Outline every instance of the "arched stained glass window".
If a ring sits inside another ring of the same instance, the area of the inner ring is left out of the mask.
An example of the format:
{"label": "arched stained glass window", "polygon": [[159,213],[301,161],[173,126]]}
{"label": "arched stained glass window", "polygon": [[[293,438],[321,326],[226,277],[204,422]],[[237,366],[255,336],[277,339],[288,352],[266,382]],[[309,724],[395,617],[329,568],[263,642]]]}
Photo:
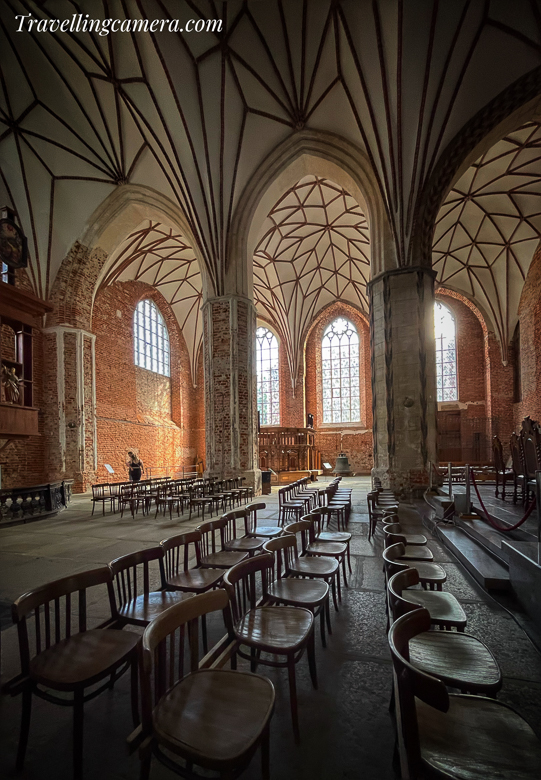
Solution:
{"label": "arched stained glass window", "polygon": [[435,328],[436,350],[437,399],[437,401],[458,401],[458,394],[456,350],[456,328],[454,316],[448,307],[437,301],[435,305]]}
{"label": "arched stained glass window", "polygon": [[349,321],[343,318],[338,318],[327,327],[324,333],[322,341],[322,379],[323,401],[323,423],[333,423],[360,422],[360,384],[359,337],[355,326]]}
{"label": "arched stained glass window", "polygon": [[136,308],[134,316],[134,341],[135,363],[138,366],[166,376],[170,376],[170,349],[168,331],[162,316],[154,302],[148,298],[139,302]]}
{"label": "arched stained glass window", "polygon": [[280,425],[279,374],[279,354],[277,337],[265,327],[259,327],[256,332],[257,389],[257,404],[260,415],[260,421],[262,425]]}

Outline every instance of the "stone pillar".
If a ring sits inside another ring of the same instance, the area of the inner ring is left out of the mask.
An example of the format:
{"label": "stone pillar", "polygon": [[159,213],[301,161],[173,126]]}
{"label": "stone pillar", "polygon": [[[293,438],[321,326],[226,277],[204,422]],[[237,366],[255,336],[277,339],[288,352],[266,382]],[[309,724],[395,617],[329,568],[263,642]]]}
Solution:
{"label": "stone pillar", "polygon": [[63,325],[57,325],[43,329],[45,357],[44,366],[45,400],[44,408],[48,479],[52,481],[62,479],[74,479],[73,492],[85,492],[95,480],[97,463],[95,360],[95,335],[84,330]]}
{"label": "stone pillar", "polygon": [[256,396],[255,349],[256,313],[253,303],[246,298],[235,294],[207,300],[203,307],[205,373],[206,464],[208,476],[215,477],[242,475],[246,476],[246,484],[253,485],[258,494],[261,486],[261,473],[258,467],[257,413]]}
{"label": "stone pillar", "polygon": [[436,462],[436,400],[434,310],[434,273],[429,269],[416,267],[393,270],[379,276],[369,283],[374,455],[374,474],[382,480],[383,485],[398,491],[420,490],[428,484],[429,463]]}

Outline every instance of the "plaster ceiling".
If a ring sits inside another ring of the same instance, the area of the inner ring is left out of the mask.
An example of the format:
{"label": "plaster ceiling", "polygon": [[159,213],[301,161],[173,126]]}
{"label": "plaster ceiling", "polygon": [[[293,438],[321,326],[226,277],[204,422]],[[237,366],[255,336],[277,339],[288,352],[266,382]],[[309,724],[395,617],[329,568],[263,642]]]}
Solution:
{"label": "plaster ceiling", "polygon": [[305,177],[283,195],[270,212],[264,224],[254,257],[254,296],[258,312],[275,324],[284,340],[292,377],[297,378],[307,328],[321,309],[336,300],[349,302],[367,311],[366,284],[369,278],[370,262],[369,230],[367,220],[358,203],[339,186],[328,180],[311,175]]}
{"label": "plaster ceiling", "polygon": [[[41,0],[4,0],[0,5],[0,155],[1,159],[0,200],[16,208],[29,239],[31,258],[29,274],[36,293],[48,297],[60,265],[76,239],[82,236],[91,214],[113,189],[127,182],[152,187],[173,200],[185,213],[213,293],[220,296],[224,290],[226,255],[234,211],[244,187],[273,149],[304,128],[340,135],[366,153],[388,213],[399,263],[406,263],[418,198],[447,145],[482,106],[540,63],[540,0],[472,0],[409,2],[342,0],[228,0]],[[187,34],[161,33],[99,35],[87,33],[16,33],[15,13],[63,19],[80,12],[96,17],[190,18],[222,18],[223,33]]]}
{"label": "plaster ceiling", "polygon": [[494,145],[465,172],[450,191],[438,215],[433,244],[433,265],[440,283],[462,292],[478,303],[490,317],[501,344],[503,358],[507,360],[507,348],[518,320],[518,308],[524,280],[541,236],[541,123],[529,122]]}
{"label": "plaster ceiling", "polygon": [[107,286],[115,282],[136,281],[144,282],[156,288],[166,299],[178,321],[188,348],[193,384],[196,385],[197,360],[202,338],[201,306],[202,294],[202,287],[200,270],[192,248],[178,231],[160,223],[147,220],[121,242],[103,269],[99,288]]}

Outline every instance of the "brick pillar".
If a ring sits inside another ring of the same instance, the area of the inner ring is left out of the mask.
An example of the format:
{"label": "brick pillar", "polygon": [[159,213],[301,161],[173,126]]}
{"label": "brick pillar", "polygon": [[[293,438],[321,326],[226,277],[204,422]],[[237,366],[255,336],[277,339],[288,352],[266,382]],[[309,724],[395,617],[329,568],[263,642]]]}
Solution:
{"label": "brick pillar", "polygon": [[95,364],[95,335],[84,330],[63,325],[57,325],[43,330],[45,343],[44,366],[45,401],[44,408],[48,479],[52,481],[62,479],[74,479],[73,492],[85,492],[95,480],[97,465]]}
{"label": "brick pillar", "polygon": [[428,484],[429,462],[436,462],[436,402],[434,312],[434,273],[428,268],[407,268],[382,274],[369,283],[370,305],[372,389],[374,454],[374,474],[380,478],[383,484],[397,491],[422,488]]}
{"label": "brick pillar", "polygon": [[214,477],[244,475],[247,479],[246,484],[252,485],[260,493],[261,473],[258,467],[257,414],[256,395],[255,348],[256,313],[253,303],[244,297],[232,295],[207,300],[203,307],[205,374],[206,464],[208,476]]}

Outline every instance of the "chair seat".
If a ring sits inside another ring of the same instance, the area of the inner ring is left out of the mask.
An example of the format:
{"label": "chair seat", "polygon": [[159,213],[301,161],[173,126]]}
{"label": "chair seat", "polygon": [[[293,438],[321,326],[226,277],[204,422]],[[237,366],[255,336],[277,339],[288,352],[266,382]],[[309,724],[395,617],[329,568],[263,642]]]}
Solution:
{"label": "chair seat", "polygon": [[480,696],[449,695],[450,705],[447,713],[440,712],[418,700],[416,704],[421,746],[421,753],[424,763],[440,772],[442,776],[466,780],[536,780],[541,776],[541,744],[530,726],[513,710],[498,702]]}
{"label": "chair seat", "polygon": [[166,694],[155,709],[153,715],[154,728],[161,743],[168,747],[174,752],[203,765],[213,762],[220,764],[234,763],[252,748],[272,714],[275,695],[272,683],[264,677],[246,672],[204,669],[195,672],[185,677]]}
{"label": "chair seat", "polygon": [[429,548],[425,546],[418,545],[418,546],[405,544],[405,552],[403,556],[401,556],[399,560],[416,560],[433,561],[433,555]]}
{"label": "chair seat", "polygon": [[261,549],[266,540],[265,538],[257,536],[252,537],[246,536],[225,542],[224,546],[227,551],[253,551]]}
{"label": "chair seat", "polygon": [[290,567],[290,573],[303,576],[328,577],[333,576],[339,568],[339,562],[334,558],[307,556],[309,557],[296,558],[292,563]]}
{"label": "chair seat", "polygon": [[206,568],[229,568],[245,560],[248,556],[247,552],[230,551],[224,550],[225,551],[220,551],[201,557],[200,562],[201,567]]}
{"label": "chair seat", "polygon": [[140,638],[137,634],[114,629],[95,629],[72,635],[38,654],[30,662],[30,675],[32,679],[59,690],[70,690],[75,686],[84,683],[88,685],[103,678],[109,670],[113,670],[129,654],[135,649]]}
{"label": "chair seat", "polygon": [[223,571],[218,569],[204,568],[195,568],[184,572],[168,577],[167,582],[168,586],[184,591],[202,592],[215,586],[223,578]]}
{"label": "chair seat", "polygon": [[490,650],[478,639],[468,634],[446,631],[433,630],[419,634],[409,641],[410,662],[416,667],[441,679],[446,685],[473,693],[483,693],[487,695],[493,695],[501,688],[502,680],[500,669]]}
{"label": "chair seat", "polygon": [[406,540],[406,545],[417,546],[423,546],[427,544],[427,539],[424,535],[420,534],[401,534]]}
{"label": "chair seat", "polygon": [[285,604],[297,604],[305,607],[317,605],[324,601],[328,594],[329,590],[328,584],[320,580],[315,580],[288,578],[282,578],[273,582],[268,588],[268,595],[273,599]]}
{"label": "chair seat", "polygon": [[310,611],[301,607],[289,607],[265,606],[248,611],[235,626],[235,633],[239,641],[245,644],[257,646],[263,650],[288,652],[293,651],[302,645],[311,629],[313,622],[313,616]]}
{"label": "chair seat", "polygon": [[159,591],[152,592],[145,596],[144,594],[125,603],[118,611],[121,618],[142,625],[146,625],[153,619],[159,615],[166,609],[192,596],[194,594],[171,591]]}
{"label": "chair seat", "polygon": [[458,627],[465,627],[467,622],[467,618],[465,613],[457,599],[450,593],[407,589],[403,591],[402,596],[406,600],[426,608],[430,614],[431,622],[436,623],[446,623]]}
{"label": "chair seat", "polygon": [[438,564],[422,561],[412,561],[411,566],[417,570],[419,577],[419,581],[422,583],[426,583],[443,584],[447,579],[447,575],[444,569]]}
{"label": "chair seat", "polygon": [[268,538],[273,538],[282,535],[284,529],[280,527],[270,526],[264,526],[260,527],[258,526],[254,532],[248,532],[248,536],[254,536]]}
{"label": "chair seat", "polygon": [[352,536],[349,532],[328,531],[323,531],[316,536],[316,541],[327,541],[347,543],[351,540]]}
{"label": "chair seat", "polygon": [[306,552],[310,555],[321,555],[330,556],[343,555],[347,550],[347,545],[344,543],[324,541],[317,540],[307,545]]}

